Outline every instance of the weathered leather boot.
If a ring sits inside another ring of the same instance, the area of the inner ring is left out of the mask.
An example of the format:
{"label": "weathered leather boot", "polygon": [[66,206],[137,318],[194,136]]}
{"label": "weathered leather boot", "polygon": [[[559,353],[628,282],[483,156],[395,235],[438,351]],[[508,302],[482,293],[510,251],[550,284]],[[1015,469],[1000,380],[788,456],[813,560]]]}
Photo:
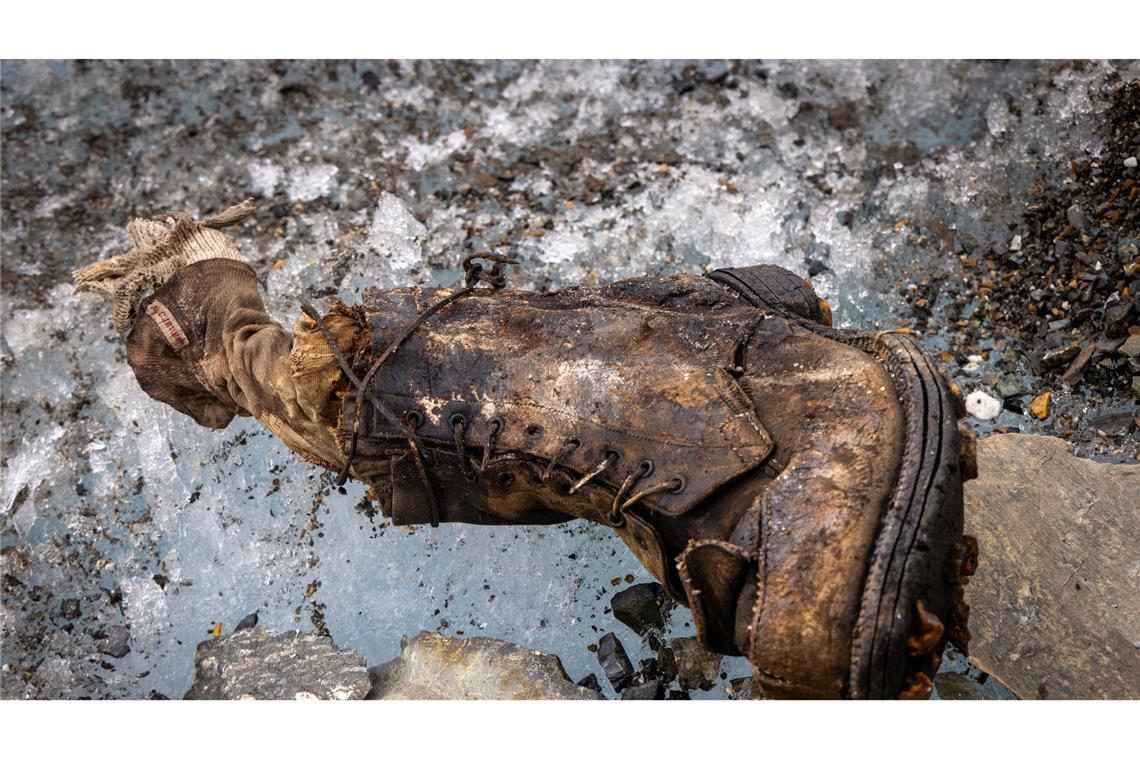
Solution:
{"label": "weathered leather boot", "polygon": [[969,438],[959,436],[952,390],[914,337],[901,331],[872,333],[832,330],[828,312],[808,283],[775,266],[720,270],[711,274],[652,277],[544,294],[505,290],[502,256],[469,256],[464,284],[452,289],[366,290],[360,308],[338,305],[324,317],[308,306],[291,336],[265,315],[252,269],[229,256],[187,262],[134,310],[127,354],[144,390],[209,425],[223,427],[234,414],[251,413],[307,458],[370,484],[383,512],[398,524],[461,521],[480,524],[551,523],[580,518],[611,526],[675,599],[690,606],[701,642],[720,652],[748,656],[767,694],[780,697],[867,698],[926,696],[947,634],[966,639],[960,587],[974,560],[962,531],[961,481],[970,468]]}
{"label": "weathered leather boot", "polygon": [[963,545],[959,432],[951,394],[915,338],[902,333],[848,333],[828,328],[829,314],[806,282],[778,267],[754,267],[699,276],[655,277],[546,294],[475,289],[417,324],[417,316],[447,293],[416,290],[365,291],[364,312],[373,345],[367,360],[345,373],[361,380],[345,397],[342,434],[355,476],[378,485],[383,511],[397,523],[544,523],[579,517],[610,525],[676,599],[691,606],[701,641],[719,652],[747,654],[769,694],[802,697],[926,695],[958,590]]}

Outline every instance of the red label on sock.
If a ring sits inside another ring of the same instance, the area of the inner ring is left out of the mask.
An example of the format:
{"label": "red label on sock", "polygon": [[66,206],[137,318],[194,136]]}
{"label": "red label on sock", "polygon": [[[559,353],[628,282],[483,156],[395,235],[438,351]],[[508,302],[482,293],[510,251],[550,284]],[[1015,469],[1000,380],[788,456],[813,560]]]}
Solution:
{"label": "red label on sock", "polygon": [[146,313],[152,318],[165,339],[174,349],[178,350],[188,345],[189,341],[184,330],[167,307],[157,300],[153,300],[146,308]]}

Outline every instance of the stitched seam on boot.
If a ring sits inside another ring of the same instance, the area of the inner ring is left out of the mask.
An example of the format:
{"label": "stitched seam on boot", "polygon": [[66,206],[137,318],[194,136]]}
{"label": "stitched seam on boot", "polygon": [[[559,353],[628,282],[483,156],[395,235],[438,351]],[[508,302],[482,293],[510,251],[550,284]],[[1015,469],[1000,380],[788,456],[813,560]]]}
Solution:
{"label": "stitched seam on boot", "polygon": [[761,503],[763,525],[760,538],[760,548],[758,552],[758,568],[763,577],[763,587],[759,589],[753,606],[752,623],[749,644],[749,658],[757,668],[759,657],[759,632],[761,620],[766,603],[766,598],[769,581],[769,567],[768,556],[769,538],[771,534],[771,507],[764,499]]}

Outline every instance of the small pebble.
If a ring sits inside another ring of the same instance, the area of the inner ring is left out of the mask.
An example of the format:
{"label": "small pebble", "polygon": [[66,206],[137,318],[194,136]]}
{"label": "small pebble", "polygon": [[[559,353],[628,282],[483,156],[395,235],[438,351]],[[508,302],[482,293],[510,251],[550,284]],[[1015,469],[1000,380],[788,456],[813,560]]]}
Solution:
{"label": "small pebble", "polygon": [[1029,408],[1034,417],[1040,420],[1046,419],[1049,415],[1051,400],[1051,393],[1046,391],[1036,397],[1031,403]]}
{"label": "small pebble", "polygon": [[1009,245],[1009,251],[1014,252],[1020,251],[1022,246],[1022,237],[1019,235],[1015,235],[1011,241]]}
{"label": "small pebble", "polygon": [[597,659],[609,681],[616,691],[621,692],[631,681],[634,671],[623,646],[614,634],[611,632],[604,635],[598,643]]}
{"label": "small pebble", "polygon": [[1011,374],[1005,374],[995,383],[994,389],[1000,398],[1009,398],[1023,394],[1025,390],[1024,384],[1018,376]]}
{"label": "small pebble", "polygon": [[98,651],[111,657],[119,659],[123,658],[131,651],[129,646],[130,634],[129,629],[124,626],[113,626],[108,632],[107,636],[98,646]]}
{"label": "small pebble", "polygon": [[238,624],[235,629],[235,632],[255,628],[258,623],[258,612],[253,612],[243,618]]}
{"label": "small pebble", "polygon": [[999,400],[979,390],[970,393],[966,399],[966,407],[969,414],[974,417],[979,419],[986,420],[992,419],[998,416],[1002,410],[1002,402]]}
{"label": "small pebble", "polygon": [[1069,362],[1076,357],[1080,350],[1079,346],[1075,344],[1072,344],[1046,351],[1042,357],[1041,362],[1044,367],[1051,368],[1059,367]]}
{"label": "small pebble", "polygon": [[1127,168],[1136,168],[1138,164],[1138,160],[1135,156],[1131,156],[1123,160],[1123,165]]}
{"label": "small pebble", "polygon": [[967,356],[967,362],[962,369],[967,372],[973,372],[978,370],[981,362],[985,359],[979,355],[972,355]]}
{"label": "small pebble", "polygon": [[577,682],[577,685],[601,693],[602,689],[597,677],[594,673],[588,673],[587,675]]}
{"label": "small pebble", "polygon": [[1068,221],[1071,226],[1077,229],[1081,229],[1085,227],[1087,222],[1084,212],[1079,205],[1075,204],[1066,209],[1066,216]]}

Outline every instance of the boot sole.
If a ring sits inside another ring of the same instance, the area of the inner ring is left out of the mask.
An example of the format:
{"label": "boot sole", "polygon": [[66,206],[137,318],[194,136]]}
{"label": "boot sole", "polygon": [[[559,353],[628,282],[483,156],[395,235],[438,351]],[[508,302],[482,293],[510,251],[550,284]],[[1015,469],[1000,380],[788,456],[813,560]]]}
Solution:
{"label": "boot sole", "polygon": [[876,699],[928,695],[944,643],[944,621],[948,621],[958,586],[956,573],[949,572],[951,556],[962,539],[963,522],[959,435],[953,401],[937,367],[913,337],[889,333],[867,347],[885,363],[898,392],[906,419],[903,454],[892,495],[881,522],[863,590],[859,616],[854,630],[848,697]]}

